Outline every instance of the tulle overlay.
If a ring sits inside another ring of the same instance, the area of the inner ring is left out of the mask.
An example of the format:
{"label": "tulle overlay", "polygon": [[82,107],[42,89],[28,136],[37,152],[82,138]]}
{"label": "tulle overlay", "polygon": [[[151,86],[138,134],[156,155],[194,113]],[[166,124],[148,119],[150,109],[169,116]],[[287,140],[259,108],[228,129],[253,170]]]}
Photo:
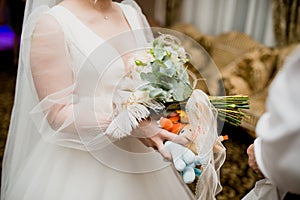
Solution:
{"label": "tulle overlay", "polygon": [[[144,47],[152,36],[148,29],[144,29],[146,21],[140,10],[133,1],[125,1],[119,5],[133,32],[123,33],[110,40],[104,40],[83,23],[65,7],[57,5],[60,1],[42,1],[28,0],[25,15],[15,100],[4,158],[1,194],[1,200],[67,200],[86,199],[90,200],[137,199],[195,199],[170,162],[163,160],[160,154],[145,146],[136,138],[129,136],[119,140],[104,134],[117,116],[113,102],[115,91],[122,82],[128,73],[126,66],[126,56],[131,50]],[[216,193],[220,192],[219,177],[219,167],[223,164],[225,151],[217,136],[216,125],[216,114],[212,110],[206,95],[200,91],[195,91],[187,107],[190,111],[191,123],[195,133],[193,137],[197,144],[199,154],[203,160],[204,168],[202,175],[199,179],[197,189],[197,199],[214,199]],[[199,114],[205,116],[204,120],[198,120]],[[193,113],[196,107],[202,113]],[[196,128],[201,126],[201,132]]]}
{"label": "tulle overlay", "polygon": [[192,139],[196,145],[198,155],[202,161],[203,165],[203,171],[201,175],[198,180],[196,190],[196,195],[198,199],[214,199],[216,194],[220,192],[222,188],[220,184],[220,169],[223,164],[225,160],[226,155],[225,149],[218,137],[217,128],[217,114],[213,106],[210,102],[207,95],[200,90],[194,90],[190,98],[187,103],[186,108],[188,115],[190,124],[193,131]]}

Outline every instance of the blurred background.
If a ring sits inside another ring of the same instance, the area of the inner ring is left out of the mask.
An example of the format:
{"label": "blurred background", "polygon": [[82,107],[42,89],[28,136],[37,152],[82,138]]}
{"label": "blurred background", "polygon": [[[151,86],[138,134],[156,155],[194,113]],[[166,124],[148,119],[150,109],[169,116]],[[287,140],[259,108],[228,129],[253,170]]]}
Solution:
{"label": "blurred background", "polygon": [[[221,81],[224,85],[226,94],[231,95],[237,94],[250,95],[250,109],[245,111],[249,117],[243,121],[241,127],[234,127],[226,123],[221,133],[229,135],[229,140],[223,142],[227,149],[227,157],[221,171],[221,179],[223,190],[216,199],[241,199],[254,185],[259,178],[248,166],[246,150],[256,137],[255,128],[257,121],[265,110],[265,102],[270,84],[286,58],[300,41],[300,0],[137,0],[151,25],[155,27],[166,27],[183,33],[192,38],[204,48],[212,58],[222,75]],[[17,70],[19,46],[25,0],[0,0],[0,123],[0,162],[3,158],[3,154],[13,102],[15,82]],[[194,190],[194,184],[190,184],[190,189]]]}

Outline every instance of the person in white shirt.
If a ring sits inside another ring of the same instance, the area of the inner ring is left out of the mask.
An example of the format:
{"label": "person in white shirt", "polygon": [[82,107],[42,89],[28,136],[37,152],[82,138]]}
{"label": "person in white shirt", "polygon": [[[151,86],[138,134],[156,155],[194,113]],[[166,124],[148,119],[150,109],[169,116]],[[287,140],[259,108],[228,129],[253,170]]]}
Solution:
{"label": "person in white shirt", "polygon": [[247,200],[250,199],[299,199],[300,195],[300,107],[300,91],[299,87],[300,83],[300,47],[298,47],[286,60],[282,69],[277,75],[270,88],[266,106],[268,111],[260,118],[256,128],[257,139],[250,145],[247,150],[249,166],[257,173],[265,177],[265,178],[257,182],[255,188],[246,195],[243,199]]}

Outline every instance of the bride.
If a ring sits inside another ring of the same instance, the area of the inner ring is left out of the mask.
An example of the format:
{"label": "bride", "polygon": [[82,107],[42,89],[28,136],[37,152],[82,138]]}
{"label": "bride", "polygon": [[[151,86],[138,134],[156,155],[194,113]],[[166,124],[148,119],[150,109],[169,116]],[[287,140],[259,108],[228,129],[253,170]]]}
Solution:
{"label": "bride", "polygon": [[146,27],[147,23],[139,8],[133,1],[125,1],[121,3],[117,3],[110,0],[63,0],[27,0],[23,29],[19,68],[17,82],[15,100],[4,158],[1,194],[1,200],[72,200],[155,199],[194,199],[187,187],[182,181],[170,163],[163,158],[170,159],[170,155],[163,147],[163,143],[166,139],[183,143],[185,139],[158,128],[155,123],[149,123],[136,129],[137,137],[128,137],[116,140],[109,135],[104,134],[112,119],[113,109],[112,101],[114,94],[114,90],[128,71],[126,64],[128,55],[124,53],[136,47],[146,39],[148,32],[141,29]]}

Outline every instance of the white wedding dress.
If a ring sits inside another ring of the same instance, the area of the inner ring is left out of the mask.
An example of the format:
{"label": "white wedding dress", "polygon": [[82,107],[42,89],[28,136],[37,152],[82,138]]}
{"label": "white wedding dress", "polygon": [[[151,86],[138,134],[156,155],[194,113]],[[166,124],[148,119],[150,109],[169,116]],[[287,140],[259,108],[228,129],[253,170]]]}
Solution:
{"label": "white wedding dress", "polygon": [[[103,68],[102,64],[119,55],[116,50],[83,23],[65,7],[57,5],[50,9],[42,8],[36,15],[44,13],[58,23],[63,33],[65,44],[61,44],[66,48],[61,55],[67,57],[70,68],[62,69],[57,76],[63,76],[62,80],[68,79],[66,74],[71,71],[73,82],[65,87],[53,80],[47,80],[43,88],[36,88],[47,94],[43,100],[39,101],[34,85],[34,81],[43,81],[43,77],[52,73],[51,69],[47,69],[47,64],[53,62],[58,65],[60,61],[47,60],[40,69],[26,68],[30,63],[29,49],[22,49],[23,55],[22,62],[26,69],[20,69],[19,75],[21,80],[17,83],[17,99],[24,99],[15,104],[14,110],[22,109],[20,113],[13,113],[4,163],[1,200],[139,200],[143,199],[148,200],[185,200],[194,198],[170,162],[164,161],[160,154],[144,146],[139,140],[129,137],[112,143],[106,138],[99,138],[94,140],[96,134],[101,135],[101,116],[109,116],[113,111],[112,101],[114,88],[127,72],[121,59],[111,62],[110,67]],[[140,28],[139,22],[136,16],[136,11],[128,5],[119,4],[132,30]],[[53,105],[71,105],[72,111],[68,112],[69,106],[64,113],[70,113],[66,116],[61,115],[62,109],[53,114]],[[35,26],[28,25],[24,31],[23,39],[30,41]],[[87,89],[90,84],[97,84],[95,98],[89,99],[92,92]],[[33,101],[25,100],[31,95],[35,97]],[[99,107],[100,117],[96,116],[98,110],[94,106]],[[52,54],[60,49],[50,49]],[[49,123],[49,119],[53,119],[54,125]],[[55,122],[59,117],[63,122]],[[98,74],[102,75],[99,81]],[[96,113],[91,115],[90,110]],[[49,46],[53,43],[50,39]],[[113,56],[107,56],[110,52]],[[23,91],[27,88],[28,93]],[[89,146],[92,140],[93,145]],[[103,128],[107,122],[103,123]]]}

